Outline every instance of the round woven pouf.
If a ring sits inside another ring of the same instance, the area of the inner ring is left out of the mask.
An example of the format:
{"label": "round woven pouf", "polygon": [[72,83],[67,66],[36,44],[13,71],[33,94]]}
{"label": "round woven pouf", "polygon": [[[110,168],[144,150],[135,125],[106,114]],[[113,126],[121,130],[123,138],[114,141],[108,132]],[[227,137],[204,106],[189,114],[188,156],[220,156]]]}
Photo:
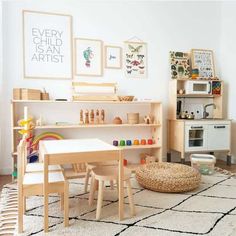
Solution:
{"label": "round woven pouf", "polygon": [[145,188],[148,189],[159,192],[171,192],[175,193],[180,192],[186,192],[195,189],[199,186],[201,180],[201,176],[198,171],[191,167],[182,164],[168,163],[150,163],[139,167],[136,171],[136,178],[139,184]]}

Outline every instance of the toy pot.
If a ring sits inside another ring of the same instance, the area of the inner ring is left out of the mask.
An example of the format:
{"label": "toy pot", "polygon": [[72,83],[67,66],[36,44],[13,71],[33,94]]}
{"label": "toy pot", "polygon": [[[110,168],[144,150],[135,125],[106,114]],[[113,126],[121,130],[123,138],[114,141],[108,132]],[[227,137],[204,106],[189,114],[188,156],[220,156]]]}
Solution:
{"label": "toy pot", "polygon": [[139,140],[137,139],[135,139],[133,143],[135,145],[139,145]]}
{"label": "toy pot", "polygon": [[120,146],[125,146],[125,140],[120,140]]}
{"label": "toy pot", "polygon": [[118,146],[118,141],[116,140],[114,140],[113,143],[114,146]]}
{"label": "toy pot", "polygon": [[123,159],[123,165],[126,166],[127,166],[128,162],[127,159]]}
{"label": "toy pot", "polygon": [[145,158],[141,158],[140,161],[141,164],[146,164],[146,162]]}
{"label": "toy pot", "polygon": [[132,141],[130,140],[126,140],[126,144],[127,146],[131,146],[132,145]]}
{"label": "toy pot", "polygon": [[148,144],[151,145],[153,144],[153,140],[152,139],[148,139]]}
{"label": "toy pot", "polygon": [[141,145],[146,145],[146,140],[145,139],[141,139]]}

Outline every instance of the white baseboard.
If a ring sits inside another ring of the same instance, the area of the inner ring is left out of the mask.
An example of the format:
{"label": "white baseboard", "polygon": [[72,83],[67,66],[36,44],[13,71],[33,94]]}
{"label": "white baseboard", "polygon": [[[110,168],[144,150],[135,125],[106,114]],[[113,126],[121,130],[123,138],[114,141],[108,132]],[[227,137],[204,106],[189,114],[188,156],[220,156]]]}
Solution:
{"label": "white baseboard", "polygon": [[5,169],[0,169],[0,175],[11,175],[12,173],[12,169],[10,168],[3,168]]}

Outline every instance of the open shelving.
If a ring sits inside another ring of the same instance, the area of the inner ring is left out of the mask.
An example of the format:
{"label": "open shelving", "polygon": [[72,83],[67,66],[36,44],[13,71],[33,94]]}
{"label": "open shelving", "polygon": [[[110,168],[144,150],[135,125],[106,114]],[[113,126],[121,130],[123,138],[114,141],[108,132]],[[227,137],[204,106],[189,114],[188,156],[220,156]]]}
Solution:
{"label": "open shelving", "polygon": [[[100,129],[96,134],[99,139],[99,133],[101,129],[106,129],[106,132],[112,132],[116,133],[115,130],[119,130],[123,134],[123,137],[117,137],[117,139],[124,137],[127,129],[131,129],[133,133],[133,130],[141,129],[148,130],[144,132],[150,133],[149,137],[154,140],[154,144],[150,145],[140,145],[124,146],[120,147],[124,150],[126,156],[126,151],[128,152],[132,151],[137,152],[135,150],[139,151],[146,150],[144,151],[151,155],[154,155],[159,162],[163,161],[162,160],[162,106],[161,102],[152,100],[136,101],[66,101],[44,100],[11,100],[12,120],[12,150],[13,162],[12,169],[17,161],[16,154],[17,156],[16,150],[19,140],[20,134],[19,136],[18,131],[22,128],[17,125],[17,121],[20,117],[19,111],[22,116],[23,106],[30,106],[34,111],[38,104],[40,104],[40,109],[49,109],[53,109],[54,104],[65,104],[59,108],[63,111],[67,108],[67,105],[74,104],[77,114],[79,111],[80,107],[87,106],[102,106],[104,103],[109,110],[114,104],[114,109],[116,109],[118,105],[123,114],[123,115],[130,111],[130,106],[135,106],[131,108],[139,113],[140,108],[147,107],[148,113],[155,118],[155,122],[152,124],[141,123],[137,124],[130,124],[126,123],[120,124],[114,124],[110,122],[102,124],[82,124],[71,122],[64,124],[59,125],[51,122],[47,124],[40,126],[36,126],[35,129],[36,132],[44,131],[48,131],[65,130],[67,133],[67,138],[70,138],[68,134],[70,134],[71,130],[77,130],[73,132],[77,132],[79,136],[80,130],[87,133],[86,129]],[[135,170],[140,164],[138,163],[129,163],[127,167]],[[51,104],[49,108],[46,104]],[[80,136],[77,138],[81,138]]]}

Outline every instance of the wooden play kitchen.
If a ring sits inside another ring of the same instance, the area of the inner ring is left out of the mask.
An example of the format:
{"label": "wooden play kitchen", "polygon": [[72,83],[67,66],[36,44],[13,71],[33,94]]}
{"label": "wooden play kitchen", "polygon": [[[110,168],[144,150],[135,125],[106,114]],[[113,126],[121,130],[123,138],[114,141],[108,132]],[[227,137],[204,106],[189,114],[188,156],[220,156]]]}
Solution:
{"label": "wooden play kitchen", "polygon": [[[224,82],[216,77],[214,71],[213,52],[208,50],[196,50],[191,51],[192,64],[192,68],[196,68],[195,59],[198,58],[197,62],[202,64],[202,66],[199,65],[197,76],[194,69],[194,76],[188,76],[184,78],[178,74],[173,77],[169,84],[169,96],[168,129],[168,147],[167,160],[171,162],[171,151],[178,151],[181,155],[181,162],[184,163],[186,153],[207,152],[205,153],[223,152],[227,152],[227,164],[231,165],[231,120],[225,118],[223,111]],[[207,66],[204,64],[207,57],[209,60]],[[176,54],[179,55],[186,55],[186,53],[182,54]],[[173,68],[172,63],[170,68]],[[210,75],[208,77],[204,75]]]}

